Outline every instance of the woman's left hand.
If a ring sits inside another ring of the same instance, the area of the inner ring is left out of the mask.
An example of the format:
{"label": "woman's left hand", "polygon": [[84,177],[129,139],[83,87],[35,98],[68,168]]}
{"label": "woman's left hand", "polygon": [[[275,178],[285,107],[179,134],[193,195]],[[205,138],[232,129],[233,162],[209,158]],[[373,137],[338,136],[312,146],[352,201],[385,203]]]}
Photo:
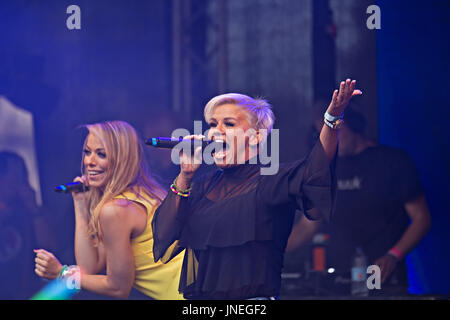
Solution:
{"label": "woman's left hand", "polygon": [[339,90],[334,90],[331,102],[327,110],[328,113],[333,116],[340,116],[344,111],[352,97],[358,95],[362,95],[362,90],[355,90],[356,86],[356,80],[347,79],[346,81],[341,81]]}
{"label": "woman's left hand", "polygon": [[47,251],[43,249],[35,250],[33,251],[36,253],[35,264],[35,273],[41,277],[47,279],[52,280],[57,278],[63,266],[61,264],[58,260],[52,253]]}

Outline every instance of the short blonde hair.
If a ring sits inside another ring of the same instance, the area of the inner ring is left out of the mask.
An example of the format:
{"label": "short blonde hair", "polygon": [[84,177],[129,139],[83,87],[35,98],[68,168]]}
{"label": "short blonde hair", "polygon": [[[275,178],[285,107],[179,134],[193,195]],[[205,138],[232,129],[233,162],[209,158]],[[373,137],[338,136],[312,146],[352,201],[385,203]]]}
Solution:
{"label": "short blonde hair", "polygon": [[257,98],[255,99],[243,94],[235,93],[226,93],[212,98],[206,105],[204,111],[204,117],[206,122],[209,122],[216,107],[226,104],[233,104],[243,108],[249,117],[249,123],[256,129],[266,129],[268,133],[272,130],[275,118],[270,105],[266,100]]}

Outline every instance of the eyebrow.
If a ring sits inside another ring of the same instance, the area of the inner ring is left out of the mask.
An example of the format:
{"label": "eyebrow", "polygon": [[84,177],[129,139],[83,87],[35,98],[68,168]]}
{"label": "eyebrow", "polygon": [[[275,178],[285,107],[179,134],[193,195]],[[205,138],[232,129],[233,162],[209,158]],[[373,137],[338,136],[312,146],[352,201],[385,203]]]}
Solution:
{"label": "eyebrow", "polygon": [[[105,151],[105,149],[103,148],[99,148],[95,149],[95,151]],[[91,150],[93,148],[91,148],[87,145],[84,147]]]}
{"label": "eyebrow", "polygon": [[[224,121],[229,120],[239,121],[237,120],[239,119],[232,117],[227,117],[223,119]],[[211,119],[210,117],[210,121],[214,121],[218,122],[217,121],[216,119],[212,117]]]}

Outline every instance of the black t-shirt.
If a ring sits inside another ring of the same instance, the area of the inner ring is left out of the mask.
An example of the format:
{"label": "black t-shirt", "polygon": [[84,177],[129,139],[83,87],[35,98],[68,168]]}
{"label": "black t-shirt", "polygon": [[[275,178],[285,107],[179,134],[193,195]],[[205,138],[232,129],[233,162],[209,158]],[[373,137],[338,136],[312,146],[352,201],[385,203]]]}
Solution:
{"label": "black t-shirt", "polygon": [[[329,262],[339,272],[347,272],[351,266],[351,260],[357,246],[361,246],[368,259],[369,265],[388,252],[401,237],[410,222],[404,207],[405,203],[416,198],[423,193],[420,181],[412,159],[403,151],[385,146],[368,147],[358,155],[339,157],[336,166],[337,188],[335,211],[332,223],[328,226],[330,231]],[[397,268],[404,274],[400,277],[406,282],[406,268],[403,261]]]}

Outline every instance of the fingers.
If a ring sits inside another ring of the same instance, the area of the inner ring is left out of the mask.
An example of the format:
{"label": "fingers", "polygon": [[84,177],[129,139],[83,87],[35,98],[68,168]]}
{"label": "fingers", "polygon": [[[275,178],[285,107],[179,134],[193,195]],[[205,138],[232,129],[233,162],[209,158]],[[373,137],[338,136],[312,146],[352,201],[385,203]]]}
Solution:
{"label": "fingers", "polygon": [[35,270],[34,270],[37,275],[43,278],[47,279],[52,280],[56,278],[56,276],[53,276],[48,273],[47,269],[40,266],[36,265]]}
{"label": "fingers", "polygon": [[356,84],[356,80],[352,80],[350,83],[350,92],[353,92],[355,90]]}
{"label": "fingers", "polygon": [[393,270],[395,269],[395,265],[390,262],[386,262],[385,266],[384,264],[383,267],[384,268],[380,268],[381,272],[381,283],[384,283],[389,277],[391,275]]}
{"label": "fingers", "polygon": [[394,263],[387,257],[383,257],[376,260],[374,264],[379,266],[378,267],[380,268],[381,278],[381,283],[383,283],[388,279],[392,272],[395,268],[395,263]]}
{"label": "fingers", "polygon": [[35,269],[35,273],[39,276],[43,278],[45,278],[45,276],[43,272],[36,268]]}
{"label": "fingers", "polygon": [[51,253],[43,249],[39,249],[37,250],[33,250],[36,254],[36,256],[44,260],[48,260],[49,259],[54,258],[54,255]]}
{"label": "fingers", "polygon": [[34,250],[34,251],[36,254],[35,262],[40,265],[46,267],[48,267],[52,261],[57,262],[58,262],[55,256],[51,253],[43,249],[38,249],[40,250]]}
{"label": "fingers", "polygon": [[[198,157],[201,153],[202,146],[200,145],[201,146],[196,147],[194,151],[194,155],[190,154],[190,157],[185,155],[182,148],[181,150],[180,151],[180,152],[182,159],[189,159],[193,157],[191,156]],[[206,137],[203,135],[189,135],[182,138],[185,140],[194,140],[203,141]]]}
{"label": "fingers", "polygon": [[350,79],[345,80],[347,81],[341,81],[338,94],[337,95],[336,102],[340,104],[341,103],[345,102],[348,98],[348,97],[350,90],[351,83]]}
{"label": "fingers", "polygon": [[332,103],[336,103],[338,95],[338,90],[336,90],[333,92],[332,99]]}
{"label": "fingers", "polygon": [[346,79],[344,87],[344,99],[347,99],[348,96],[350,91],[351,81],[350,79]]}
{"label": "fingers", "polygon": [[[344,100],[346,100],[350,98],[355,86],[356,86],[356,82],[355,80],[351,81],[350,79],[346,79],[344,86],[344,90],[343,94],[344,96]],[[353,90],[352,88],[353,85]]]}
{"label": "fingers", "polygon": [[47,268],[46,267],[39,264],[35,264],[35,269],[42,273],[42,274],[46,274],[47,270]]}
{"label": "fingers", "polygon": [[362,91],[360,90],[355,90],[356,86],[356,80],[353,80],[347,79],[345,83],[345,89],[346,87],[345,95],[346,99],[349,99],[353,97],[353,96],[362,95]]}
{"label": "fingers", "polygon": [[48,262],[46,257],[48,257],[42,252],[36,252],[39,250],[35,250],[33,251],[37,253],[37,255],[35,259],[35,273],[39,276],[44,278],[48,278],[47,274],[49,262]]}
{"label": "fingers", "polygon": [[87,177],[83,175],[84,176],[79,176],[73,179],[75,180],[72,181],[76,182],[79,182],[83,184],[87,187],[89,186],[89,182]]}
{"label": "fingers", "polygon": [[346,106],[349,101],[353,96],[362,95],[362,91],[360,90],[356,90],[356,80],[346,79],[345,81],[341,81],[339,86],[339,90],[335,90],[333,93],[332,100],[332,105],[338,108],[341,108]]}
{"label": "fingers", "polygon": [[[348,96],[354,92],[356,87],[356,80],[346,79],[345,81],[341,81],[339,89],[339,95],[343,97]],[[357,91],[363,93],[359,90],[355,90]]]}
{"label": "fingers", "polygon": [[354,90],[352,94],[352,98],[353,96],[362,95],[363,94],[361,90]]}
{"label": "fingers", "polygon": [[48,279],[55,279],[59,271],[60,263],[52,253],[47,251],[43,249],[34,250],[36,255],[35,260],[35,273],[39,276]]}
{"label": "fingers", "polygon": [[36,256],[35,261],[36,266],[46,267],[48,266],[48,262],[45,260],[41,258],[37,257]]}
{"label": "fingers", "polygon": [[343,80],[340,84],[339,92],[338,97],[338,102],[342,102],[344,100],[345,92],[344,93],[345,89],[345,83]]}
{"label": "fingers", "polygon": [[[195,148],[194,153],[194,157],[199,157],[200,153],[201,155],[202,146],[198,146],[200,147]],[[203,141],[206,137],[203,135],[192,135],[194,140],[196,140]]]}
{"label": "fingers", "polygon": [[193,140],[191,139],[197,140],[201,140],[205,139],[205,136],[203,135],[189,135],[182,138],[185,140]]}

